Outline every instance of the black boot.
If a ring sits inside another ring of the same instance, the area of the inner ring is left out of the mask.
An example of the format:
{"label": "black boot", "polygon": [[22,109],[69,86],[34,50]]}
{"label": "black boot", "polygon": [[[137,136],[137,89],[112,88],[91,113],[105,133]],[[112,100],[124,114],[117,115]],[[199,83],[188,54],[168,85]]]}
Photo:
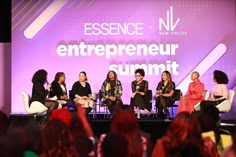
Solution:
{"label": "black boot", "polygon": [[170,114],[168,108],[165,108],[164,111],[165,112],[164,115],[165,119],[169,119],[170,118]]}
{"label": "black boot", "polygon": [[158,112],[157,117],[159,119],[164,119],[165,118],[164,115],[162,106],[159,104],[158,108]]}

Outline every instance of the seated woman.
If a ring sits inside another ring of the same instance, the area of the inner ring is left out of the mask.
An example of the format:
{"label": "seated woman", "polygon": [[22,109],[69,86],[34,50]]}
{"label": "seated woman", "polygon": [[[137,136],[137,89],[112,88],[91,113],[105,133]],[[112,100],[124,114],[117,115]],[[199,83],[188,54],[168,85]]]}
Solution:
{"label": "seated woman", "polygon": [[195,71],[191,75],[191,80],[194,81],[190,83],[188,89],[187,94],[180,99],[182,100],[180,100],[177,113],[185,111],[191,113],[194,111],[194,105],[195,105],[199,102],[203,100],[203,98],[202,94],[204,91],[204,85],[199,79],[199,73]]}
{"label": "seated woman", "polygon": [[135,72],[135,79],[137,79],[133,81],[131,85],[132,86],[132,90],[131,105],[133,105],[137,107],[137,117],[139,120],[140,116],[140,109],[143,109],[147,114],[147,116],[150,116],[151,113],[150,112],[148,109],[149,108],[147,100],[145,96],[146,96],[148,89],[148,81],[144,80],[143,79],[145,75],[145,71],[142,69],[137,69]]}
{"label": "seated woman", "polygon": [[112,114],[113,114],[115,110],[119,109],[122,105],[123,104],[121,99],[122,93],[123,91],[121,82],[118,80],[117,75],[114,71],[109,71],[106,79],[103,83],[102,87],[101,88],[101,94],[102,100],[108,107],[109,112]]}
{"label": "seated woman", "polygon": [[208,100],[205,100],[201,101],[200,106],[201,110],[203,110],[208,106],[216,106],[222,102],[227,99],[228,95],[228,91],[226,85],[229,82],[228,77],[224,72],[217,70],[215,70],[213,74],[213,81],[217,83],[214,87],[213,92],[211,96]]}
{"label": "seated woman", "polygon": [[107,73],[107,77],[105,81],[103,82],[101,90],[101,102],[102,100],[104,104],[106,104],[110,113],[113,114],[115,110],[121,108],[123,103],[122,104],[121,96],[123,91],[121,83],[118,79],[117,76],[116,72],[111,70]]}
{"label": "seated woman", "polygon": [[49,84],[48,83],[45,90],[44,84],[47,82],[47,72],[45,70],[41,69],[42,70],[39,70],[34,74],[32,79],[33,85],[32,94],[30,102],[31,103],[35,101],[37,101],[41,103],[47,107],[48,109],[47,113],[47,117],[48,119],[50,115],[53,110],[58,108],[58,102],[53,100],[46,99],[47,96],[50,90],[51,85]]}
{"label": "seated woman", "polygon": [[67,92],[65,81],[65,74],[62,72],[58,72],[55,76],[55,78],[53,82],[52,81],[52,85],[50,91],[50,95],[49,93],[50,98],[57,100],[61,100],[68,101],[68,97]]}
{"label": "seated woman", "polygon": [[[157,88],[156,89],[156,106],[158,109],[158,118],[164,118],[164,116],[168,114],[168,107],[171,103],[175,103],[174,102],[173,96],[175,88],[175,84],[172,80],[172,79],[171,75],[169,71],[163,71],[162,74],[162,79],[158,84]],[[163,110],[164,108],[165,113],[164,115]]]}
{"label": "seated woman", "polygon": [[91,94],[92,94],[90,85],[87,81],[87,76],[85,72],[83,70],[79,75],[79,81],[75,82],[72,87],[72,94],[75,98],[74,101],[79,104],[81,104],[85,109],[86,107],[86,112],[88,113],[92,110],[94,103],[94,102],[91,98]]}

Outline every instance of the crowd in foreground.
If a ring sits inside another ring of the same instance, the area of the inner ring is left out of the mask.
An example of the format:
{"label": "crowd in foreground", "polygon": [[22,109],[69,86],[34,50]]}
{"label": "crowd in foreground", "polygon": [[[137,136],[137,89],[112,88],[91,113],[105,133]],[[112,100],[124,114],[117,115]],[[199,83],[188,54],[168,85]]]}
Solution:
{"label": "crowd in foreground", "polygon": [[42,125],[38,125],[35,121],[24,119],[17,119],[9,121],[8,116],[2,112],[0,114],[0,156],[9,157],[69,157],[85,157],[89,156],[94,157],[152,157],[216,157],[220,156],[227,157],[236,157],[236,134],[231,134],[226,130],[219,128],[219,112],[217,108],[210,106],[203,111],[195,112],[192,115],[187,112],[182,112],[178,113],[171,123],[163,136],[157,140],[155,144],[151,142],[151,134],[140,130],[138,120],[133,110],[128,106],[124,106],[113,114],[110,131],[103,134],[96,138],[84,108],[78,107],[76,112],[71,112],[65,108],[54,110],[49,117],[47,122]]}

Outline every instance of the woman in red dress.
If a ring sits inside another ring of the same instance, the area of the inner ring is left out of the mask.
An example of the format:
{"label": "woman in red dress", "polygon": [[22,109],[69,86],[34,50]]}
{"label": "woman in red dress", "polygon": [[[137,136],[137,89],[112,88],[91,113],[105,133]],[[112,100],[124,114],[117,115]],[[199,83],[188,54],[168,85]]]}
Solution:
{"label": "woman in red dress", "polygon": [[183,96],[179,103],[179,105],[177,113],[185,111],[191,113],[194,111],[194,105],[195,105],[199,102],[203,100],[203,98],[202,94],[204,91],[204,85],[199,79],[199,73],[197,72],[193,72],[191,76],[192,81],[189,85],[187,93],[185,96]]}

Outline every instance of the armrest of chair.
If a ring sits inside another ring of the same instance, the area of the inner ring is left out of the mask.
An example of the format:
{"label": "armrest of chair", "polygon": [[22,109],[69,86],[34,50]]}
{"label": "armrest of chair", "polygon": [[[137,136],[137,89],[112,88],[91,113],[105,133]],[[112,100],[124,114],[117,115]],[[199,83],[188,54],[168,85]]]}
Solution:
{"label": "armrest of chair", "polygon": [[200,102],[198,103],[194,106],[194,110],[196,111],[200,111]]}
{"label": "armrest of chair", "polygon": [[229,100],[226,100],[220,103],[220,104],[216,106],[219,110],[221,112],[229,112],[231,108],[232,104]]}

